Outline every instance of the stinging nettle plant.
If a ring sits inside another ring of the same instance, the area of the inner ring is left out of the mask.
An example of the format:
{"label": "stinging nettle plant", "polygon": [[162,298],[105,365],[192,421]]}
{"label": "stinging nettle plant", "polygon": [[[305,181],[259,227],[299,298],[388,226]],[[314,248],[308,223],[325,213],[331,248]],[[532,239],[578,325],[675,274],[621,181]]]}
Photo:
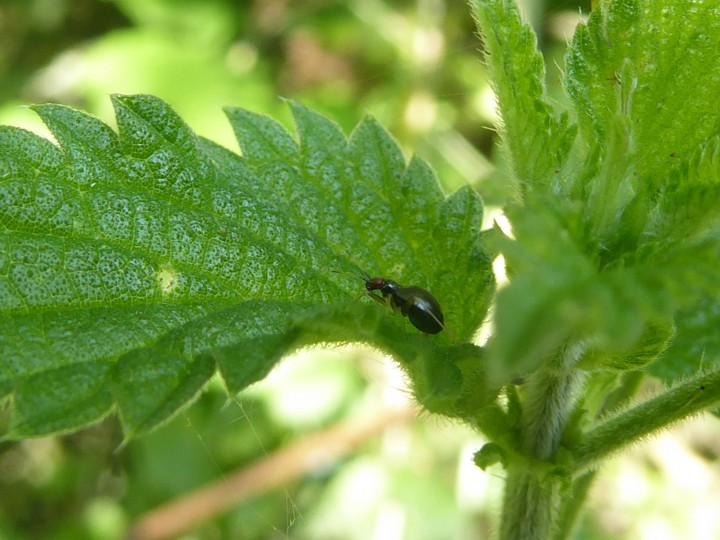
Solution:
{"label": "stinging nettle plant", "polygon": [[[430,167],[418,157],[407,162],[393,139],[371,118],[364,119],[347,138],[334,123],[292,101],[295,135],[270,118],[239,109],[226,110],[243,152],[240,156],[195,135],[163,101],[150,96],[113,96],[118,133],[89,115],[55,104],[34,107],[55,137],[56,144],[14,127],[0,127],[0,396],[13,405],[13,418],[6,440],[73,431],[116,412],[128,439],[153,429],[189,404],[218,370],[230,395],[261,379],[289,352],[314,343],[366,342],[392,354],[406,372],[418,402],[428,411],[467,422],[490,440],[474,457],[480,467],[502,463],[507,482],[499,533],[501,539],[562,539],[569,535],[597,468],[605,458],[679,420],[720,405],[720,372],[715,364],[720,347],[720,113],[720,8],[714,0],[617,0],[600,2],[570,42],[563,78],[570,105],[563,112],[544,95],[545,68],[533,33],[511,0],[486,0],[472,4],[502,118],[501,134],[516,194],[504,209],[512,230],[481,230],[483,207],[479,194],[468,186],[446,197]],[[427,288],[443,307],[446,330],[431,338],[372,302],[353,301],[364,286],[355,276],[367,274]],[[646,374],[661,378],[668,387],[646,402],[633,403],[632,397]],[[493,330],[487,343],[478,347],[472,339],[492,308]],[[491,263],[502,254],[509,281],[497,292]]]}

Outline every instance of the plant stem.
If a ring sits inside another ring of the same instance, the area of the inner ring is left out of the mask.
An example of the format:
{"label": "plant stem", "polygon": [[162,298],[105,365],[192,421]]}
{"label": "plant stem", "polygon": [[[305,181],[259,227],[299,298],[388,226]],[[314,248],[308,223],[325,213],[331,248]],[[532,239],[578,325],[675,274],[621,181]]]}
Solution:
{"label": "plant stem", "polygon": [[[552,536],[553,540],[565,540],[571,537],[583,508],[589,490],[596,475],[594,470],[573,479],[571,491],[563,491]],[[645,376],[643,371],[632,371],[621,374],[619,385],[613,391],[606,395],[605,401],[597,414],[606,414],[624,406],[635,394],[640,383]],[[576,407],[586,408],[587,402],[577,403]],[[575,418],[579,412],[577,409],[573,414]],[[584,395],[587,397],[587,387]]]}
{"label": "plant stem", "polygon": [[547,479],[543,481],[536,476],[525,471],[513,471],[509,468],[506,483],[500,534],[500,540],[534,540],[547,539],[552,528],[558,499],[560,485],[557,479]]}
{"label": "plant stem", "polygon": [[574,480],[571,492],[564,496],[559,509],[555,527],[552,538],[555,540],[565,540],[569,538],[574,529],[581,511],[584,505],[585,499],[595,476],[595,472],[591,471]]}
{"label": "plant stem", "polygon": [[570,449],[575,457],[575,473],[581,473],[597,465],[600,460],[628,445],[656,431],[667,427],[673,423],[720,403],[720,370],[716,369],[691,378],[680,384],[636,406],[621,412],[609,418],[587,433],[579,442],[576,447]]}
{"label": "plant stem", "polygon": [[[554,456],[572,410],[575,399],[583,380],[583,375],[572,367],[582,352],[583,346],[567,347],[557,360],[534,374],[528,381],[522,414],[521,433],[524,453],[535,460],[550,461]],[[558,506],[562,478],[547,474],[545,470],[514,469],[511,461],[508,471],[500,535],[500,540],[545,540],[551,537]]]}

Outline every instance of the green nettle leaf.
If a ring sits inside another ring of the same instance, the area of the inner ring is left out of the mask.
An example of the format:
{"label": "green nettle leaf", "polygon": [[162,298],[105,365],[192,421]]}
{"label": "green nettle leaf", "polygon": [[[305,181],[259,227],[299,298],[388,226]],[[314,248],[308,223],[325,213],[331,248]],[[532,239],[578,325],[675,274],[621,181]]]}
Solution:
{"label": "green nettle leaf", "polygon": [[[298,138],[269,118],[235,108],[227,111],[242,148],[242,157],[196,136],[165,103],[151,96],[113,96],[119,133],[86,114],[56,104],[34,107],[54,135],[57,145],[17,128],[0,127],[0,394],[13,396],[15,411],[9,437],[17,438],[75,429],[117,410],[128,436],[154,428],[191,401],[218,369],[231,394],[264,377],[281,357],[298,346],[319,341],[370,341],[396,354],[425,398],[441,407],[449,395],[478,382],[477,353],[452,344],[469,340],[486,315],[493,287],[490,258],[479,243],[482,205],[476,192],[464,188],[446,199],[429,167],[416,157],[407,164],[396,143],[375,121],[367,117],[347,139],[335,124],[292,102]],[[433,338],[423,337],[409,322],[368,299],[360,301],[366,273],[431,290],[444,309],[446,330]],[[431,373],[444,358],[453,366],[451,379],[434,385]]]}
{"label": "green nettle leaf", "polygon": [[600,2],[587,24],[578,26],[567,59],[566,86],[575,103],[581,130],[586,140],[606,140],[617,115],[627,118],[629,133],[627,150],[642,181],[656,183],[662,180],[678,161],[688,157],[700,144],[720,131],[720,116],[706,106],[715,104],[720,88],[720,74],[708,66],[714,66],[720,49],[720,19],[717,2],[710,0],[679,2],[672,0],[614,0],[610,2]]}
{"label": "green nettle leaf", "polygon": [[669,383],[682,379],[700,370],[710,369],[720,361],[720,335],[717,330],[720,326],[720,300],[717,296],[703,297],[699,302],[681,311],[676,318],[677,329],[675,337],[664,355],[651,365],[649,370],[652,374]]}
{"label": "green nettle leaf", "polygon": [[713,113],[720,90],[720,76],[705,67],[720,62],[720,13],[714,0],[697,1],[685,6],[670,0],[617,0],[599,3],[586,25],[579,25],[568,52],[564,83],[572,99],[579,129],[578,136],[562,115],[555,113],[544,95],[544,71],[530,27],[522,22],[512,0],[492,0],[473,4],[488,53],[487,62],[494,79],[503,121],[503,140],[522,191],[506,210],[515,239],[498,242],[512,281],[497,295],[496,332],[490,344],[491,380],[498,384],[532,372],[549,358],[573,349],[573,361],[585,369],[640,369],[661,355],[674,336],[673,319],[705,295],[720,292],[716,268],[720,227],[720,183],[718,175],[720,115]]}
{"label": "green nettle leaf", "polygon": [[720,137],[716,135],[706,143],[700,145],[690,157],[670,172],[668,180],[649,219],[644,232],[649,241],[666,244],[674,242],[683,243],[697,240],[717,233],[720,216],[720,144]]}
{"label": "green nettle leaf", "polygon": [[[588,198],[587,214],[593,217],[592,231],[607,249],[605,259],[633,250],[657,229],[658,221],[664,222],[668,211],[684,207],[691,193],[698,195],[703,184],[709,201],[715,199],[708,180],[693,174],[700,171],[702,177],[710,171],[687,166],[688,161],[697,160],[699,149],[716,137],[720,129],[720,115],[713,114],[715,98],[720,90],[720,76],[706,68],[717,61],[720,48],[720,18],[716,1],[707,0],[683,4],[669,0],[650,1],[618,0],[601,3],[586,25],[579,25],[568,53],[565,85],[575,105],[582,139],[589,149],[584,173],[579,175],[574,187]],[[677,171],[683,168],[692,175],[679,188]],[[658,204],[664,212],[658,213]]]}
{"label": "green nettle leaf", "polygon": [[[475,455],[480,467],[503,460],[508,472],[499,538],[568,538],[592,477],[590,470],[604,458],[660,428],[718,403],[717,342],[707,336],[717,335],[720,245],[718,156],[720,73],[720,8],[716,0],[599,0],[587,23],[579,25],[568,51],[563,82],[570,96],[571,113],[555,111],[545,96],[543,63],[531,28],[522,22],[514,0],[476,0],[473,5],[503,121],[501,132],[517,192],[505,210],[512,230],[490,237],[505,260],[509,282],[497,295],[494,332],[486,348],[489,384],[504,385],[513,439]],[[628,406],[645,371],[661,376],[674,386],[640,405]]]}
{"label": "green nettle leaf", "polygon": [[537,40],[531,28],[521,20],[515,0],[497,0],[493,1],[476,1],[472,3],[473,14],[482,33],[490,80],[497,96],[498,106],[503,119],[501,130],[504,144],[509,154],[514,172],[521,185],[529,183],[545,183],[555,175],[559,174],[567,162],[567,157],[575,135],[575,128],[568,125],[568,116],[555,117],[545,94],[545,66],[542,56],[537,49]]}

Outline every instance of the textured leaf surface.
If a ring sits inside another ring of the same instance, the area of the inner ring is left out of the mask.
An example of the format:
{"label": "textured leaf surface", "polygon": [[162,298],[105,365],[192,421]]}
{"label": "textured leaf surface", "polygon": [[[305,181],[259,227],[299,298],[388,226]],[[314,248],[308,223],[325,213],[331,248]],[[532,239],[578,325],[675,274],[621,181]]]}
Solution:
{"label": "textured leaf surface", "polygon": [[556,117],[545,93],[545,66],[542,56],[537,49],[536,37],[530,26],[522,21],[515,0],[477,0],[472,3],[473,12],[481,32],[486,53],[486,60],[502,119],[503,142],[509,153],[516,180],[522,184],[547,183],[566,163],[566,158],[575,135],[575,128],[568,126],[566,117]]}
{"label": "textured leaf surface", "polygon": [[587,140],[606,139],[617,114],[628,118],[628,144],[640,175],[647,181],[656,181],[656,177],[663,177],[679,160],[688,156],[697,146],[720,130],[720,119],[715,106],[720,87],[720,71],[708,67],[716,65],[720,48],[720,6],[715,0],[697,0],[686,2],[671,0],[615,0],[600,3],[587,24],[578,27],[568,56],[566,85],[575,102],[581,127]]}
{"label": "textured leaf surface", "polygon": [[[300,341],[303,314],[319,306],[353,303],[364,284],[332,270],[379,275],[430,289],[444,307],[448,332],[437,337],[440,343],[469,338],[485,314],[492,285],[488,259],[478,242],[482,208],[478,195],[465,189],[446,199],[427,165],[416,157],[407,165],[395,141],[372,119],[363,120],[348,140],[333,123],[293,103],[298,139],[267,117],[232,108],[227,112],[242,147],[242,157],[195,136],[164,102],[149,96],[114,96],[118,133],[94,118],[66,107],[50,105],[35,108],[57,140],[57,145],[19,129],[0,127],[0,391],[14,396],[15,413],[10,436],[19,437],[76,429],[117,409],[128,435],[150,430],[189,402],[218,368],[232,393],[264,377],[279,359]],[[392,318],[399,339],[416,329]],[[475,279],[458,279],[461,272],[474,273]],[[332,340],[332,335],[318,335],[315,340]],[[381,305],[372,307],[390,318]]]}
{"label": "textured leaf surface", "polygon": [[718,330],[720,326],[720,303],[717,297],[702,298],[698,303],[679,313],[676,319],[677,331],[674,339],[663,356],[650,366],[651,373],[669,383],[695,373],[700,370],[709,370],[720,361],[720,334]]}
{"label": "textured leaf surface", "polygon": [[[579,25],[569,50],[564,81],[573,103],[580,133],[569,150],[574,132],[543,98],[543,72],[530,27],[521,22],[513,1],[491,0],[475,3],[476,16],[484,38],[504,124],[503,139],[519,181],[534,180],[507,209],[514,238],[499,241],[512,282],[498,294],[495,336],[490,344],[492,379],[498,383],[532,371],[546,361],[570,351],[585,369],[639,369],[661,355],[673,336],[673,320],[678,318],[678,340],[683,341],[683,323],[703,294],[715,297],[720,288],[716,265],[720,251],[718,152],[720,75],[706,67],[720,63],[720,9],[714,0],[679,3],[669,0],[617,0],[599,3],[586,25]],[[664,358],[681,350],[670,346]]]}

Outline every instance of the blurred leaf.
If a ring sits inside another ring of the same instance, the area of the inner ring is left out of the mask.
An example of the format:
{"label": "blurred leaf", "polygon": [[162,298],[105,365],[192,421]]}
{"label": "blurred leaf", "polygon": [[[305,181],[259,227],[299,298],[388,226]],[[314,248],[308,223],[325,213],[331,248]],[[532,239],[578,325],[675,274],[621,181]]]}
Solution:
{"label": "blurred leaf", "polygon": [[696,241],[710,235],[717,235],[720,231],[720,155],[720,137],[717,135],[701,146],[671,172],[666,185],[652,213],[644,234],[648,242],[656,242],[660,243]]}
{"label": "blurred leaf", "polygon": [[226,47],[227,36],[213,46],[199,45],[195,42],[196,36],[184,38],[190,32],[187,28],[182,39],[170,32],[140,27],[112,32],[83,48],[81,55],[74,57],[73,72],[78,72],[74,81],[75,88],[89,108],[109,123],[113,120],[113,111],[107,94],[124,94],[147,93],[160,96],[182,114],[184,120],[199,134],[232,148],[236,145],[231,129],[221,111],[221,106],[235,102],[242,96],[242,103],[249,108],[278,112],[276,93],[269,84],[266,66],[257,56],[257,51],[249,44],[243,47],[239,45],[232,58],[225,58],[229,53],[218,46]]}
{"label": "blurred leaf", "polygon": [[116,5],[132,20],[137,27],[149,27],[155,30],[175,34],[182,34],[193,41],[193,45],[197,47],[206,47],[216,45],[230,38],[234,28],[236,17],[247,16],[247,10],[241,5],[234,5],[224,1],[209,0],[113,0]]}
{"label": "blurred leaf", "polygon": [[696,372],[701,369],[709,369],[720,360],[720,334],[718,330],[720,326],[720,305],[717,296],[709,296],[701,299],[694,305],[680,312],[676,318],[677,331],[674,339],[664,355],[649,367],[650,373],[668,383],[681,379]]}

